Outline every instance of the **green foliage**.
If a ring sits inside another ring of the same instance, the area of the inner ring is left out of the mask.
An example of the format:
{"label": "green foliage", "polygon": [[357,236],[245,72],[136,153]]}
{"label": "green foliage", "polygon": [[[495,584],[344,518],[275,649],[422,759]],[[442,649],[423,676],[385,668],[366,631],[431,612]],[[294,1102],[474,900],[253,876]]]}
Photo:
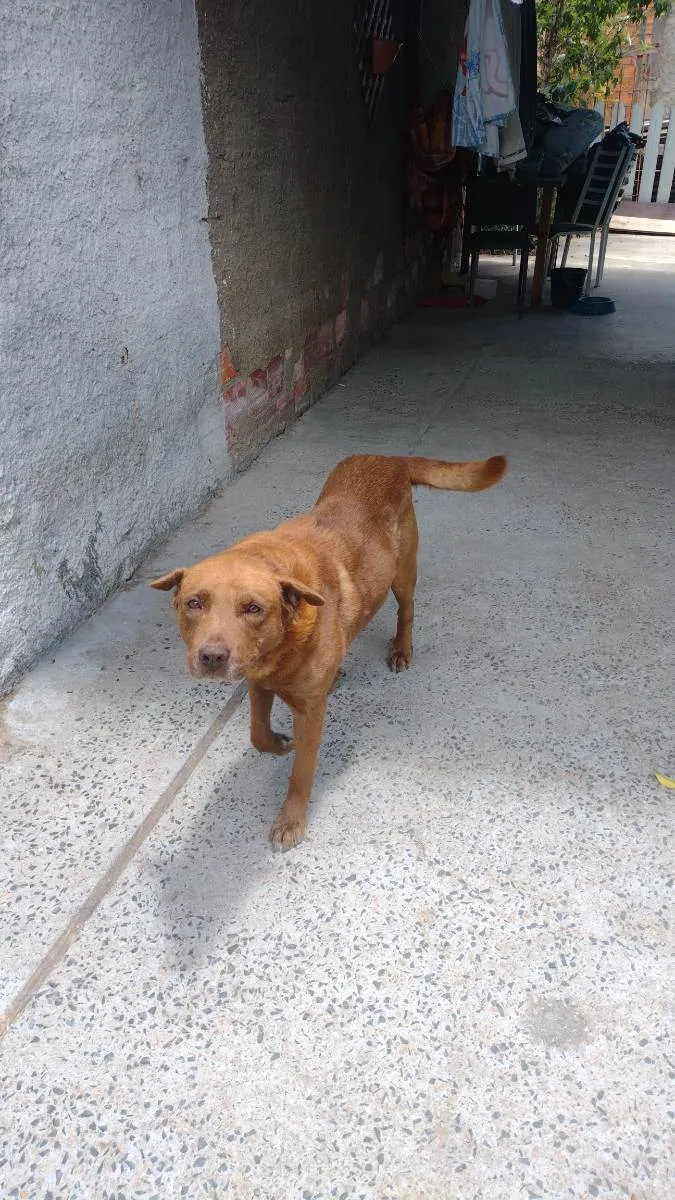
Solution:
{"label": "green foliage", "polygon": [[[631,22],[639,23],[644,20],[650,7],[650,0],[537,0],[539,86],[543,92],[558,100],[571,103],[580,103],[592,96],[599,98],[605,95],[614,79],[627,42],[627,25]],[[665,15],[671,7],[671,0],[654,0],[655,16]]]}

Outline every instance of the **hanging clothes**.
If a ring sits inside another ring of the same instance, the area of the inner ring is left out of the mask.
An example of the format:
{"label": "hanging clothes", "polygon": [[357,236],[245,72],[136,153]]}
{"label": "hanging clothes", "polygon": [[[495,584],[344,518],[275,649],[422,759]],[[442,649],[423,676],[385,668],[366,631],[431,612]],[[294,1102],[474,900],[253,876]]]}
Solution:
{"label": "hanging clothes", "polygon": [[408,197],[411,208],[422,216],[427,228],[435,233],[451,233],[458,224],[462,206],[462,186],[473,160],[472,154],[464,149],[457,150],[452,141],[451,128],[452,95],[444,90],[439,92],[426,113],[420,108],[413,109],[408,119],[409,153],[406,166]]}
{"label": "hanging clothes", "polygon": [[486,0],[481,55],[481,92],[486,133],[484,153],[494,158],[499,158],[499,133],[509,116],[516,111],[516,95],[511,74],[508,49],[501,9],[501,0]]}
{"label": "hanging clothes", "polygon": [[485,128],[481,92],[481,48],[485,6],[486,0],[470,0],[453,101],[452,120],[453,144],[478,150],[485,144]]}
{"label": "hanging clothes", "polygon": [[509,0],[501,0],[502,8],[502,16],[508,52],[510,71],[515,93],[516,107],[499,130],[498,170],[503,171],[513,167],[527,156],[527,149],[519,113],[520,99],[521,63],[522,42],[521,37],[521,26],[522,8]]}
{"label": "hanging clothes", "polygon": [[[453,140],[455,145],[469,147],[487,156],[500,160],[500,130],[507,128],[501,157],[506,166],[524,157],[525,145],[517,114],[518,100],[500,0],[470,0],[453,104]],[[519,0],[505,0],[506,4],[517,4]],[[519,81],[520,69],[518,64],[515,77]],[[516,57],[515,40],[512,53]],[[514,113],[517,119],[509,121]]]}

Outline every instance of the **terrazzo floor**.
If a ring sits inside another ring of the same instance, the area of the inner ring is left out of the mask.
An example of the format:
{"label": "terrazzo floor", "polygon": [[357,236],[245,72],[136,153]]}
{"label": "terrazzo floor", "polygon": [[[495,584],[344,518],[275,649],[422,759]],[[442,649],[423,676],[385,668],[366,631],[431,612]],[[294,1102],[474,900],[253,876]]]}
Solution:
{"label": "terrazzo floor", "polygon": [[[400,325],[285,436],[139,571],[138,577],[37,667],[3,706],[0,739],[2,825],[0,991],[7,1029],[0,1043],[0,1196],[18,1200],[169,1200],[231,1196],[246,1200],[587,1200],[663,1200],[675,1194],[672,895],[674,794],[658,786],[654,771],[674,775],[673,516],[675,247],[669,239],[613,240],[603,290],[618,300],[617,316],[596,321],[543,311],[520,322],[499,303],[474,314],[420,311]],[[396,611],[389,604],[349,652],[344,679],[332,697],[305,843],[285,856],[272,853],[266,833],[284,792],[289,762],[258,755],[249,745],[242,692],[190,680],[167,597],[149,590],[146,580],[310,506],[333,463],[350,452],[377,451],[464,457],[507,452],[511,470],[501,487],[475,496],[417,492],[421,544],[414,669],[391,677],[383,662]]]}

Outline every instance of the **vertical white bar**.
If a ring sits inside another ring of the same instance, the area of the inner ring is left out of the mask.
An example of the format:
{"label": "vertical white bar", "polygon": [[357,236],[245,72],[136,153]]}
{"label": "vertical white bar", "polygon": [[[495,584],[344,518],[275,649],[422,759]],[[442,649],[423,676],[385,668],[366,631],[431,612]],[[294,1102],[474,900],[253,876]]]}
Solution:
{"label": "vertical white bar", "polygon": [[605,110],[606,106],[604,100],[598,100],[594,106],[594,110],[602,116],[603,120],[603,126],[602,130],[595,139],[592,144],[595,145],[601,141],[604,135],[605,129]]}
{"label": "vertical white bar", "polygon": [[[630,131],[637,134],[642,134],[644,125],[644,112],[643,108],[640,104],[634,103],[631,110]],[[638,158],[639,153],[631,165],[625,191],[625,199],[630,202],[633,198],[633,191]]]}
{"label": "vertical white bar", "polygon": [[668,203],[675,173],[675,114],[672,106],[670,110],[668,130],[666,138],[656,199],[658,203]]}
{"label": "vertical white bar", "polygon": [[610,124],[609,128],[612,129],[615,127],[618,122],[619,105],[616,101],[612,106]]}
{"label": "vertical white bar", "polygon": [[618,103],[617,118],[616,124],[622,123],[625,119],[625,105],[622,103]]}
{"label": "vertical white bar", "polygon": [[647,143],[644,154],[642,174],[638,198],[639,202],[651,202],[654,179],[658,156],[664,108],[663,102],[659,102],[651,108],[649,119],[649,130]]}
{"label": "vertical white bar", "polygon": [[643,107],[639,104],[635,103],[632,107],[630,125],[629,127],[631,132],[642,134],[644,122],[644,112]]}

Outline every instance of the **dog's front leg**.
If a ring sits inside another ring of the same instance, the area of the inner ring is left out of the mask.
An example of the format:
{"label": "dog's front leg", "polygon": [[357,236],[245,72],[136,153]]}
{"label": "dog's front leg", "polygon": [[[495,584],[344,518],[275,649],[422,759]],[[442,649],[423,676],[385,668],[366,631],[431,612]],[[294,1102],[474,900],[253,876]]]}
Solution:
{"label": "dog's front leg", "polygon": [[294,720],[294,735],[295,757],[286,800],[271,830],[271,842],[280,849],[289,849],[298,844],[305,835],[306,813],[312,787],[321,742],[327,699],[325,695],[304,700],[298,708],[291,702]]}
{"label": "dog's front leg", "polygon": [[257,682],[249,679],[248,686],[250,704],[251,728],[251,742],[254,747],[261,752],[284,755],[293,749],[293,741],[285,735],[272,730],[270,720],[274,697],[274,693],[261,687]]}

